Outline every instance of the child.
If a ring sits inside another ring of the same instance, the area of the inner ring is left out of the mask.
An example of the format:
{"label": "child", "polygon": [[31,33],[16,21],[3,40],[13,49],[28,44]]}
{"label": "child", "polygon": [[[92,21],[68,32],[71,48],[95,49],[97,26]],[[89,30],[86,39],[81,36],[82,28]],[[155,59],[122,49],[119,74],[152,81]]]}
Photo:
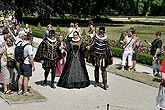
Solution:
{"label": "child", "polygon": [[165,46],[163,46],[163,52],[164,60],[162,60],[161,65],[161,71],[160,69],[161,75],[161,82],[159,88],[157,99],[157,103],[156,104],[159,109],[157,110],[165,110]]}

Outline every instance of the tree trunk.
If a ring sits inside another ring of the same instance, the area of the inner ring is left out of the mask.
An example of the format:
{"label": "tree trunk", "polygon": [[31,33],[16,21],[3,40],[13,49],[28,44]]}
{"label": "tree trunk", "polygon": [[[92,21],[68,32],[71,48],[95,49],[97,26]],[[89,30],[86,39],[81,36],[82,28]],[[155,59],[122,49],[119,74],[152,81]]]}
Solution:
{"label": "tree trunk", "polygon": [[22,0],[21,1],[19,0],[15,0],[15,16],[18,22],[18,23],[22,23],[22,18],[23,14],[22,10],[23,2]]}
{"label": "tree trunk", "polygon": [[22,15],[23,15],[22,11],[19,11],[22,9],[17,9],[19,10],[15,10],[15,16],[19,24],[21,24],[23,20],[22,19]]}
{"label": "tree trunk", "polygon": [[149,6],[149,1],[149,0],[148,1],[148,2],[145,2],[144,5],[143,9],[142,16],[147,16],[149,9],[150,4]]}
{"label": "tree trunk", "polygon": [[137,16],[139,13],[139,6],[138,8],[139,4],[139,0],[137,0],[136,5]]}

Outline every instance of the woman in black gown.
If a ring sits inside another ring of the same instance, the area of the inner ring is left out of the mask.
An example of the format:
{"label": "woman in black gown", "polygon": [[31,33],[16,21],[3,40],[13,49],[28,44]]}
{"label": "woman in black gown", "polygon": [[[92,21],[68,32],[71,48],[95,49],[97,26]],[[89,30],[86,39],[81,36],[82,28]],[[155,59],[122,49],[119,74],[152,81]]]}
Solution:
{"label": "woman in black gown", "polygon": [[90,82],[88,74],[86,67],[85,61],[84,57],[85,58],[84,52],[86,48],[84,44],[81,42],[80,41],[79,34],[76,30],[73,34],[73,36],[72,41],[67,43],[65,49],[67,52],[67,57],[64,69],[59,80],[57,84],[57,86],[67,88],[84,88],[88,86],[89,86]]}

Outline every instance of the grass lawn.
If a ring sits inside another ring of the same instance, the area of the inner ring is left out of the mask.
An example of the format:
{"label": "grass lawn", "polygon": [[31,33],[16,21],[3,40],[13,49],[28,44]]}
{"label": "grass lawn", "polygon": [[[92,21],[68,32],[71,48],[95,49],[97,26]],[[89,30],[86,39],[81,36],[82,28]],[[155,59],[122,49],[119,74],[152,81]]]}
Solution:
{"label": "grass lawn", "polygon": [[14,104],[29,103],[42,101],[46,101],[47,100],[46,97],[42,96],[40,93],[35,90],[31,88],[30,89],[31,93],[32,91],[33,96],[28,96],[18,95],[15,91],[14,94],[2,94],[4,93],[0,92],[0,97],[5,100],[8,104]]}
{"label": "grass lawn", "polygon": [[[109,25],[111,24],[107,25],[108,24],[104,25],[103,24],[100,26],[105,26],[106,28],[106,33],[110,39],[114,40],[118,40],[120,37],[122,31],[127,28],[128,30],[130,27],[134,27],[136,29],[136,33],[137,35],[141,40],[144,46],[148,46],[144,41],[145,39],[149,41],[150,42],[152,42],[155,38],[155,34],[157,31],[161,31],[162,33],[162,37],[161,37],[164,45],[165,43],[165,25],[150,25],[134,24],[126,24],[120,25],[122,24],[118,25]],[[66,31],[68,27],[68,26],[64,27],[60,27],[61,31]],[[86,33],[88,31],[88,27],[81,27],[82,32],[85,28]],[[99,24],[98,23],[96,28],[98,29],[99,28]],[[43,29],[46,29],[46,27],[43,27]],[[56,27],[53,28],[56,29]]]}
{"label": "grass lawn", "polygon": [[160,78],[157,78],[152,76],[148,74],[138,72],[128,71],[124,70],[126,71],[119,70],[119,68],[117,66],[113,65],[112,65],[108,67],[107,70],[108,71],[113,74],[115,74],[129,79],[143,83],[154,87],[159,87],[161,79],[160,81]]}

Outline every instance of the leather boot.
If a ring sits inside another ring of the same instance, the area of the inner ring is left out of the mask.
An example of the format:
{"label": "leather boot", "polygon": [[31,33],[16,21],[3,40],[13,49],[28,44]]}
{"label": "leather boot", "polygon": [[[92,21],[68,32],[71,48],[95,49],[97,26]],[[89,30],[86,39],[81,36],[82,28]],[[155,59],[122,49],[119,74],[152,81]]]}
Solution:
{"label": "leather boot", "polygon": [[107,71],[102,71],[102,75],[103,83],[104,86],[103,87],[104,90],[107,90],[109,86],[107,84]]}
{"label": "leather boot", "polygon": [[95,73],[94,75],[95,79],[95,85],[93,86],[98,87],[99,85],[99,71],[95,70],[94,74]]}

